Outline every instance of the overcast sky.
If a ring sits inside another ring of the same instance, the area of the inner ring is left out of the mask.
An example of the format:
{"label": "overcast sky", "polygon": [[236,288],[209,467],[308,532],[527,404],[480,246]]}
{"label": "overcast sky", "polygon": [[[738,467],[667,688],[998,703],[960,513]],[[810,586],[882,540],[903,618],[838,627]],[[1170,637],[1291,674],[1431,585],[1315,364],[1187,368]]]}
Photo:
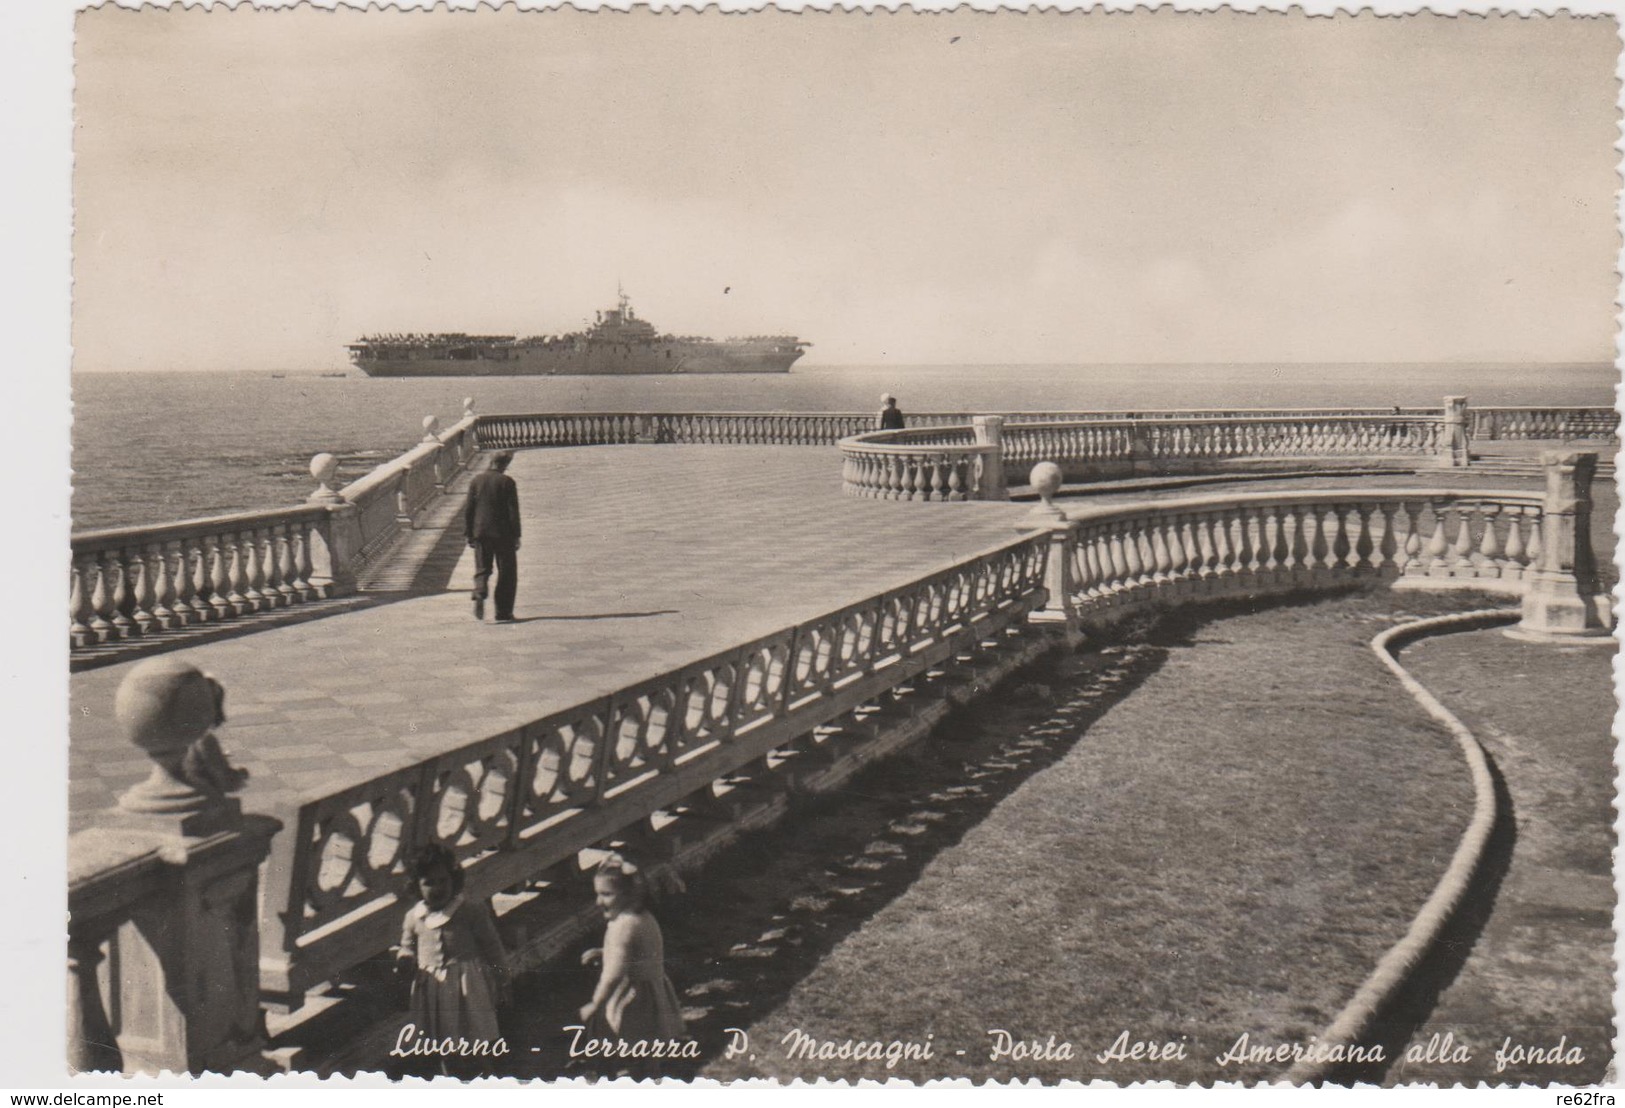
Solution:
{"label": "overcast sky", "polygon": [[555,332],[579,327],[624,284],[642,314],[663,330],[716,335],[786,331],[814,341],[811,362],[1612,361],[1614,351],[1617,26],[1612,19],[1326,18],[1262,14],[786,15],[122,10],[105,6],[77,17],[74,342],[79,370],[327,368],[345,365],[343,344],[369,331]]}

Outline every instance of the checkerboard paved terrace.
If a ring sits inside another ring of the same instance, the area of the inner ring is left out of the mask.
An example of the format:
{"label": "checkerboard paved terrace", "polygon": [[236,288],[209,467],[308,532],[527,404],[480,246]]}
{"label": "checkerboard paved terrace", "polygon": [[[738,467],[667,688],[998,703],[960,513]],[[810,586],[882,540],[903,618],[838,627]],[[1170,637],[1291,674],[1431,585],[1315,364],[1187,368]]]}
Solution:
{"label": "checkerboard paved terrace", "polygon": [[[224,682],[228,720],[220,740],[253,775],[244,798],[247,810],[286,813],[301,801],[469,743],[873,594],[1013,537],[1027,505],[1007,503],[926,504],[873,501],[843,496],[834,448],[688,447],[663,445],[520,451],[510,471],[519,484],[525,533],[520,555],[515,624],[476,623],[471,616],[472,553],[462,546],[453,503],[434,514],[454,532],[417,531],[403,546],[434,547],[407,591],[362,610],[202,643],[177,652]],[[121,735],[111,712],[115,691],[134,661],[79,672],[70,679],[70,826],[79,830],[150,770],[150,762]]]}

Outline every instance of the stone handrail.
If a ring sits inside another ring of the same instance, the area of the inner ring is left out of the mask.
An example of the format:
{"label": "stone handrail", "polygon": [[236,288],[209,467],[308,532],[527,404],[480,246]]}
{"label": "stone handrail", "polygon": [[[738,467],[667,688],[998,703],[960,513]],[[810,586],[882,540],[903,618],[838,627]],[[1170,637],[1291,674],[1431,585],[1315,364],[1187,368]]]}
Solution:
{"label": "stone handrail", "polygon": [[435,840],[452,847],[464,861],[470,895],[482,897],[523,882],[710,788],[716,781],[948,658],[960,644],[1025,620],[1028,611],[1045,600],[1042,590],[1048,535],[1029,535],[892,589],[476,743],[302,804],[292,829],[277,842],[263,909],[262,988],[279,1003],[298,1006],[304,990],[386,949],[399,935],[405,861],[417,847]]}
{"label": "stone handrail", "polygon": [[70,580],[70,645],[82,649],[210,622],[219,622],[333,595],[333,580],[323,571],[330,540],[328,511],[315,505],[181,521],[164,525],[83,532],[72,537]]}
{"label": "stone handrail", "polygon": [[[1002,483],[988,479],[999,451],[997,444],[975,442],[970,427],[876,432],[841,440],[843,489],[851,496],[896,500],[961,501],[1003,497]],[[934,444],[926,440],[943,440]]]}
{"label": "stone handrail", "polygon": [[[564,412],[478,416],[478,432],[484,449],[522,449],[542,447],[658,443],[712,445],[832,445],[845,438],[876,430],[876,414],[855,412]],[[1225,409],[1142,412],[1033,411],[1004,413],[1006,423],[1065,422],[1125,419],[1234,418],[1263,416],[1354,415],[1389,415],[1393,409]],[[908,412],[909,429],[969,425],[976,412]],[[1436,409],[1406,408],[1404,415],[1436,414]]]}
{"label": "stone handrail", "polygon": [[1592,439],[1618,443],[1619,413],[1611,407],[1534,408],[1497,406],[1471,408],[1471,433],[1473,438],[1485,440],[1559,440]]}
{"label": "stone handrail", "polygon": [[1280,468],[1312,460],[1318,468],[1330,462],[1365,467],[1390,459],[1430,458],[1449,464],[1455,458],[1449,424],[1441,416],[1387,413],[1381,415],[1247,416],[1191,418],[1171,415],[1140,419],[1097,419],[1063,422],[1014,422],[1002,417],[975,417],[1002,428],[991,436],[976,426],[947,426],[867,433],[841,440],[844,491],[853,496],[907,500],[971,500],[1003,497],[1003,483],[982,478],[994,464],[1025,470],[1040,461],[1054,462],[1068,480],[1099,480],[1142,474],[1187,474],[1234,469]]}
{"label": "stone handrail", "polygon": [[472,459],[478,447],[475,425],[478,418],[470,413],[445,433],[440,433],[432,417],[425,419],[425,440],[399,457],[381,465],[338,491],[337,496],[355,507],[354,520],[358,532],[350,565],[351,573],[358,576],[373,565],[404,531],[410,530],[417,514],[438,495],[443,493],[450,480]]}
{"label": "stone handrail", "polygon": [[1005,425],[1004,454],[1006,463],[1024,471],[1039,461],[1055,461],[1069,480],[1094,480],[1138,474],[1199,472],[1311,459],[1321,462],[1339,458],[1364,463],[1388,459],[1445,458],[1448,465],[1449,441],[1440,415],[1378,415],[1255,416],[1222,418],[1181,418],[1009,424]]}
{"label": "stone handrail", "polygon": [[356,574],[375,562],[426,505],[473,459],[478,449],[474,415],[470,413],[443,434],[431,418],[425,420],[425,441],[399,457],[383,464],[336,493],[329,485],[337,465],[330,455],[318,455],[312,473],[322,484],[308,503],[297,507],[238,513],[153,525],[82,532],[71,537],[70,590],[70,650],[82,651],[205,624],[221,622],[354,592]]}
{"label": "stone handrail", "polygon": [[1433,489],[1377,489],[1194,497],[1125,509],[1095,509],[1078,513],[1069,523],[1067,596],[1082,619],[1106,616],[1150,600],[1234,588],[1252,593],[1269,588],[1304,588],[1368,577],[1397,578],[1403,587],[1466,588],[1521,595],[1526,574],[1539,558],[1542,545],[1543,498],[1540,493]]}

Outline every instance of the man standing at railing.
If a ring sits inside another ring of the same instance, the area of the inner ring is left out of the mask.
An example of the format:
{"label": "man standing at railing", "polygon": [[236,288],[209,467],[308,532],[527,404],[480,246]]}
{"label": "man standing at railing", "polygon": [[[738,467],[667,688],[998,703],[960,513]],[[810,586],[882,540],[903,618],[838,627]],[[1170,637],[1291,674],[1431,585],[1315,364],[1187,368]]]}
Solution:
{"label": "man standing at railing", "polygon": [[895,397],[890,394],[883,394],[881,398],[883,406],[878,415],[878,430],[899,430],[905,427],[903,414],[898,407]]}
{"label": "man standing at railing", "polygon": [[469,487],[465,512],[465,539],[475,553],[475,571],[472,595],[474,618],[483,620],[489,581],[495,568],[495,622],[513,622],[513,610],[517,586],[517,552],[520,546],[521,530],[520,512],[516,482],[505,472],[513,458],[512,452],[503,451],[493,458],[490,468],[474,477]]}

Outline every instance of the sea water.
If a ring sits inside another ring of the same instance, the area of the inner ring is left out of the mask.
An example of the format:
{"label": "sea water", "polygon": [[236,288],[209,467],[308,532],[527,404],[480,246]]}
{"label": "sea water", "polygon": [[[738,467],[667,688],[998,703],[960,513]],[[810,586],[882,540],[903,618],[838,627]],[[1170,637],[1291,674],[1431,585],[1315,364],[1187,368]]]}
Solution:
{"label": "sea water", "polygon": [[563,411],[874,411],[883,392],[894,393],[907,411],[1116,410],[1237,407],[1437,406],[1445,395],[1466,395],[1474,405],[1612,405],[1616,372],[1609,365],[1355,364],[1282,365],[798,366],[789,374],[578,377],[368,378],[353,370],[341,377],[292,370],[284,374],[228,372],[78,374],[72,378],[72,519],[74,531],[151,523],[300,503],[314,487],[308,468],[311,456],[326,451],[340,458],[342,479],[350,480],[420,441],[424,416],[435,415],[445,428],[461,417],[465,396],[483,413]]}

